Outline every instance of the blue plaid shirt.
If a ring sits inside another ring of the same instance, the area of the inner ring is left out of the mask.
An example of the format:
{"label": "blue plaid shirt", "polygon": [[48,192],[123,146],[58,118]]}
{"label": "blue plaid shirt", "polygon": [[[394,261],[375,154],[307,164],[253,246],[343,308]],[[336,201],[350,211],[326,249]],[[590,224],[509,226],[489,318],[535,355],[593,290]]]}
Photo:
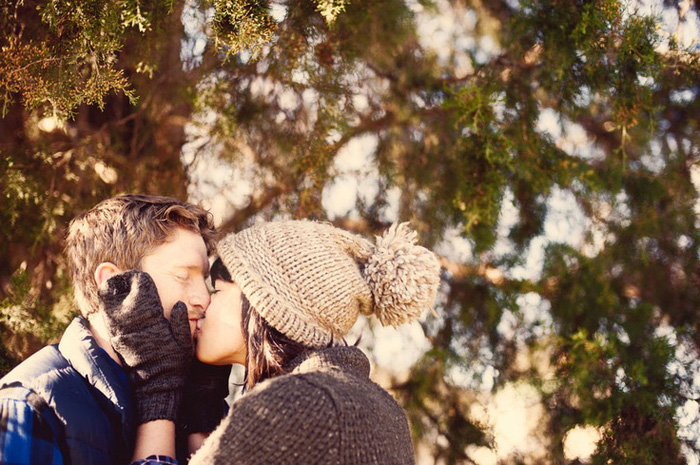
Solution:
{"label": "blue plaid shirt", "polygon": [[[5,388],[0,403],[0,464],[7,465],[61,465],[65,464],[63,449],[59,443],[60,432],[60,424],[54,414],[42,398],[32,391],[22,386]],[[153,455],[134,462],[130,465],[178,465],[177,460],[167,456]]]}
{"label": "blue plaid shirt", "polygon": [[157,455],[152,455],[144,459],[133,462],[129,465],[178,465],[178,461],[172,458],[167,456]]}
{"label": "blue plaid shirt", "polygon": [[60,424],[54,414],[42,398],[32,391],[24,387],[8,387],[3,391],[4,396],[0,401],[0,463],[16,465],[60,465],[64,463],[63,452],[58,440],[57,432],[60,431]]}

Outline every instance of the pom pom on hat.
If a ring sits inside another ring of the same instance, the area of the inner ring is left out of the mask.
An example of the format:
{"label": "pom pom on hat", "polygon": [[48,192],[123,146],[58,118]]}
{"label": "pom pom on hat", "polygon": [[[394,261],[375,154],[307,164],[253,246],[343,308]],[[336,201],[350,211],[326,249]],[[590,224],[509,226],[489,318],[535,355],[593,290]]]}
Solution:
{"label": "pom pom on hat", "polygon": [[419,317],[424,310],[431,307],[435,299],[440,280],[439,275],[440,265],[435,255],[425,248],[416,244],[416,232],[410,229],[408,223],[395,224],[382,236],[377,238],[374,252],[368,258],[363,273],[366,281],[372,293],[374,302],[374,313],[382,324],[396,326],[409,322]]}

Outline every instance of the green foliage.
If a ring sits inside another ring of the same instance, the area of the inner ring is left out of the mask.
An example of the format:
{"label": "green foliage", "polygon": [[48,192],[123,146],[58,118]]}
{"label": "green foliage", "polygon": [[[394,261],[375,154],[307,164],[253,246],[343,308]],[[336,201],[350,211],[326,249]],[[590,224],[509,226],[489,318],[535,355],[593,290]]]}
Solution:
{"label": "green foliage", "polygon": [[227,55],[235,54],[245,50],[251,51],[255,57],[261,52],[261,47],[269,43],[274,32],[276,24],[270,15],[268,2],[260,0],[241,1],[233,0],[215,0],[214,5],[215,16],[213,20],[213,27],[216,33],[216,39],[220,47],[227,47]]}
{"label": "green foliage", "polygon": [[[241,52],[249,52],[255,59],[263,53],[263,47],[270,44],[277,28],[277,23],[271,16],[269,1],[264,0],[214,0],[213,5],[214,12],[213,29],[215,34],[214,41],[217,47],[225,50],[227,58]],[[328,25],[332,25],[350,2],[349,0],[316,0],[316,10],[325,20]]]}
{"label": "green foliage", "polygon": [[14,96],[20,94],[26,107],[34,109],[45,105],[47,113],[62,119],[72,116],[80,104],[94,104],[103,109],[106,95],[111,91],[122,92],[135,104],[136,97],[123,71],[116,66],[117,56],[130,33],[141,35],[157,28],[158,20],[172,8],[169,0],[142,2],[131,0],[112,1],[92,0],[65,2],[56,0],[44,2],[35,9],[23,2],[15,2],[14,7],[6,6],[0,29],[5,32],[0,40],[0,93],[3,105],[3,117],[8,112]]}
{"label": "green foliage", "polygon": [[317,10],[324,18],[328,24],[332,24],[340,14],[345,10],[346,6],[349,2],[349,0],[317,0]]}
{"label": "green foliage", "polygon": [[[53,308],[46,306],[47,301],[37,295],[27,274],[25,269],[20,268],[10,277],[10,293],[0,301],[0,334],[3,340],[9,343],[0,350],[0,376],[4,375],[10,369],[19,361],[27,350],[35,351],[46,344],[58,342],[57,335],[61,334],[68,324],[74,313],[64,299],[59,300],[58,304]],[[60,294],[70,294],[67,280],[59,278],[56,283],[56,291]]]}
{"label": "green foliage", "polygon": [[[137,97],[124,71],[117,66],[118,55],[131,36],[144,36],[158,29],[163,17],[172,12],[173,6],[172,0],[152,0],[145,2],[126,0],[115,2],[100,0],[80,0],[72,2],[53,1],[44,2],[35,10],[21,2],[3,4],[3,18],[0,23],[3,38],[0,42],[0,98],[5,116],[15,96],[21,95],[25,106],[32,109],[43,107],[46,113],[62,119],[73,117],[78,106],[86,104],[104,108],[106,95],[111,92],[123,92],[134,105]],[[277,25],[270,15],[268,2],[264,0],[214,0],[213,30],[215,47],[225,50],[227,58],[244,50],[256,57],[261,53],[262,47],[270,43]],[[318,0],[316,8],[328,24],[333,24],[340,13],[345,10],[348,0]],[[139,63],[137,71],[152,74],[154,64],[148,60]]]}
{"label": "green foliage", "polygon": [[[540,433],[551,463],[566,463],[562,441],[573,426],[590,425],[602,432],[592,463],[680,463],[683,447],[699,453],[699,445],[684,439],[678,413],[689,398],[698,398],[695,359],[700,345],[700,248],[696,209],[700,108],[700,53],[682,47],[661,20],[679,12],[674,8],[655,18],[639,12],[635,3],[615,0],[416,2],[323,0],[276,3],[254,0],[216,0],[212,2],[83,2],[47,2],[35,11],[21,3],[2,6],[0,80],[6,103],[19,99],[29,111],[13,105],[0,126],[0,178],[3,200],[0,251],[11,259],[0,270],[5,281],[27,260],[29,291],[42,299],[8,307],[8,315],[27,310],[37,322],[60,307],[44,288],[45,278],[60,275],[60,234],[68,219],[106,196],[119,192],[183,193],[186,176],[193,182],[188,191],[206,204],[222,192],[223,170],[215,180],[198,178],[202,166],[224,162],[239,170],[252,190],[246,203],[223,221],[221,232],[236,231],[258,218],[305,217],[327,220],[369,235],[378,233],[394,220],[411,221],[425,243],[443,252],[444,276],[437,318],[423,323],[432,348],[393,389],[407,409],[416,441],[439,463],[464,463],[472,460],[470,446],[493,447],[487,427],[471,417],[470,407],[487,386],[526,381],[539,388],[546,412]],[[355,174],[370,173],[359,189],[355,213],[334,218],[323,208],[327,188],[345,175],[336,163],[338,154],[361,137],[373,141]],[[570,238],[553,226],[554,199],[572,199],[562,217],[578,224]],[[39,130],[39,105],[61,116],[76,114],[61,130]],[[184,7],[212,21],[184,37],[179,17]],[[548,354],[538,367],[522,368],[522,354]],[[186,66],[178,58],[183,44],[200,44]],[[141,97],[136,107],[114,89]],[[451,242],[466,244],[467,251],[451,253]],[[448,18],[430,33],[435,14]],[[192,135],[184,151],[185,124]],[[82,104],[104,105],[103,113]]]}

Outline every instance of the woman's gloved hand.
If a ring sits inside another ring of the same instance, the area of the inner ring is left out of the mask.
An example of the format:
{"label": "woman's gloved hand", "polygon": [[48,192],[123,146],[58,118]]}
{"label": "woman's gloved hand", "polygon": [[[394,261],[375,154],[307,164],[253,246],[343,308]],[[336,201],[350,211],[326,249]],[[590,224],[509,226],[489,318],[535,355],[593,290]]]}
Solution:
{"label": "woman's gloved hand", "polygon": [[149,274],[139,271],[128,271],[111,277],[102,284],[98,291],[100,305],[109,334],[111,344],[121,361],[133,390],[136,406],[136,418],[138,424],[158,419],[167,419],[175,421],[189,368],[193,358],[193,349],[186,305],[180,301],[173,307],[169,321],[165,318],[162,305],[154,282]]}

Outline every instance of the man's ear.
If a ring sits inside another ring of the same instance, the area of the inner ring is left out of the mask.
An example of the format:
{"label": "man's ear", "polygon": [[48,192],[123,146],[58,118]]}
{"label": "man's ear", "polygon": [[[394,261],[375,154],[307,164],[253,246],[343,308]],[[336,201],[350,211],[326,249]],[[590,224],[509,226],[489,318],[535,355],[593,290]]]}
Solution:
{"label": "man's ear", "polygon": [[99,288],[102,283],[114,275],[123,272],[116,265],[110,262],[101,262],[96,268],[94,274],[94,278],[98,288]]}

